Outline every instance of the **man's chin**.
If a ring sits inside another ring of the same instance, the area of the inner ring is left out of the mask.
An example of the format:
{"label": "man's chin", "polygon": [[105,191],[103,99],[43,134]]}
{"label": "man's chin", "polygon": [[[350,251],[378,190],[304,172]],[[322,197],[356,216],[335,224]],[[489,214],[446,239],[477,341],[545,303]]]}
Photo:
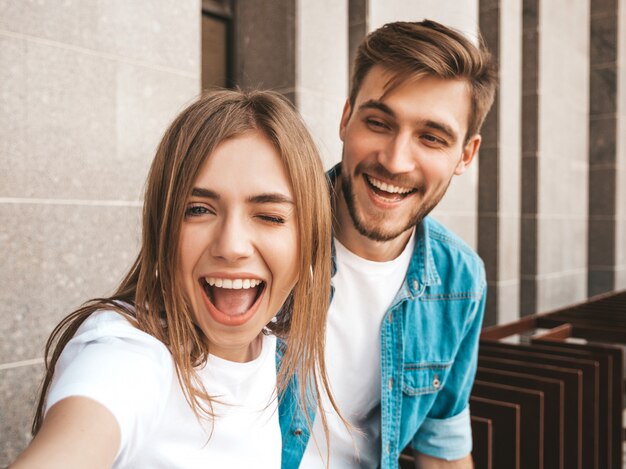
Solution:
{"label": "man's chin", "polygon": [[400,237],[419,223],[430,210],[419,210],[417,212],[408,213],[408,206],[404,204],[398,207],[394,211],[385,210],[372,206],[368,201],[367,195],[359,201],[357,195],[353,193],[352,182],[349,178],[342,178],[342,194],[353,226],[360,235],[370,240],[383,243],[392,241]]}
{"label": "man's chin", "polygon": [[388,242],[396,239],[410,230],[423,219],[423,217],[405,222],[398,227],[398,223],[393,224],[393,226],[384,226],[388,224],[375,221],[370,221],[366,222],[351,214],[353,225],[360,235],[370,240],[378,242]]}

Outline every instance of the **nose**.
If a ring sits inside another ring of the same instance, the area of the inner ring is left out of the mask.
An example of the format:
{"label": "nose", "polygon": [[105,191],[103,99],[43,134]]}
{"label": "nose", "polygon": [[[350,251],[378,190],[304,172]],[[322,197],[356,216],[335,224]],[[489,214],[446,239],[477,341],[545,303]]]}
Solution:
{"label": "nose", "polygon": [[212,256],[228,262],[235,262],[246,258],[252,255],[254,248],[253,249],[251,226],[250,228],[241,215],[232,214],[223,218],[216,231],[210,250]]}
{"label": "nose", "polygon": [[412,140],[412,135],[408,132],[399,132],[391,138],[384,149],[378,153],[378,162],[386,169],[393,174],[407,173],[413,171],[416,167],[417,161],[417,157],[414,151]]}

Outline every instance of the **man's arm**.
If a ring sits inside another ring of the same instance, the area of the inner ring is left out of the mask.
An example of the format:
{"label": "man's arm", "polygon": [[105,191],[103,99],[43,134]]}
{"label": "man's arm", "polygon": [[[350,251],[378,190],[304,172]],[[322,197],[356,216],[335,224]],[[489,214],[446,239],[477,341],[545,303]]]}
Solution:
{"label": "man's arm", "polygon": [[482,294],[473,306],[474,312],[469,318],[465,326],[465,332],[444,386],[438,391],[438,395],[429,415],[426,419],[413,439],[411,446],[419,456],[416,460],[423,464],[416,467],[435,468],[473,468],[470,454],[472,447],[471,422],[468,404],[477,366],[478,346],[486,296],[486,289],[484,285]]}
{"label": "man's arm", "polygon": [[448,461],[430,456],[414,451],[415,465],[416,469],[473,469],[474,467],[471,455],[467,455],[466,457],[456,460]]}

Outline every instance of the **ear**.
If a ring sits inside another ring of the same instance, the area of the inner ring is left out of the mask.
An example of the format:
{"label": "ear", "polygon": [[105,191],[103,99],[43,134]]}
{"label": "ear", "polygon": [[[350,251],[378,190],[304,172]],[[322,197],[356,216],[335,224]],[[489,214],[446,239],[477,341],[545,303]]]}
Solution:
{"label": "ear", "polygon": [[346,99],[344,106],[340,123],[339,135],[341,140],[344,141],[345,133],[347,125],[351,116],[352,111],[349,99]]}
{"label": "ear", "polygon": [[462,153],[461,158],[456,167],[454,173],[455,175],[459,175],[463,174],[476,155],[480,146],[481,140],[481,136],[477,134],[470,138],[468,142],[465,146]]}

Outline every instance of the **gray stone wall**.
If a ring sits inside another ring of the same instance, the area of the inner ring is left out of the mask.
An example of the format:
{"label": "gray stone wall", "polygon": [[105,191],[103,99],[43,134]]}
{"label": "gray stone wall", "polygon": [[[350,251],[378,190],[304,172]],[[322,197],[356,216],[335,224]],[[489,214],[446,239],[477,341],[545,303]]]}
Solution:
{"label": "gray stone wall", "polygon": [[[234,74],[238,86],[272,88],[285,94],[301,112],[320,147],[326,168],[340,159],[339,120],[348,89],[349,58],[363,35],[389,21],[433,18],[475,36],[479,26],[497,61],[500,82],[494,107],[483,128],[483,144],[477,162],[461,177],[455,178],[446,197],[433,214],[461,236],[485,259],[489,286],[486,324],[509,322],[523,315],[560,307],[604,291],[626,288],[626,10],[619,1],[523,0],[351,0],[311,2],[304,0],[236,1],[234,29]],[[89,298],[109,294],[136,256],[143,182],[157,142],[171,118],[198,93],[200,84],[200,1],[194,0],[112,1],[0,0],[0,338],[0,466],[6,465],[28,441],[33,405],[42,373],[42,349],[48,334],[63,316]]]}
{"label": "gray stone wall", "polygon": [[62,317],[88,299],[110,293],[137,255],[143,183],[157,144],[168,123],[199,91],[199,44],[200,2],[168,0],[99,2],[95,0],[69,1],[40,0],[34,1],[0,0],[0,338],[0,467],[6,466],[29,441],[34,402],[43,373],[42,357],[45,340]]}

